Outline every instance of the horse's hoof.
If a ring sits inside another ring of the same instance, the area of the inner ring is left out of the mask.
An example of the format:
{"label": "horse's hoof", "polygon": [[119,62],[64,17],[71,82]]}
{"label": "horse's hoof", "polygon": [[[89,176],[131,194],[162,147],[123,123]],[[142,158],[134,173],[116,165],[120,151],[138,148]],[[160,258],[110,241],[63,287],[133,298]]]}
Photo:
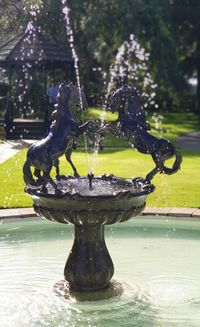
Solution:
{"label": "horse's hoof", "polygon": [[58,196],[64,195],[64,192],[63,191],[59,189],[55,189],[55,195]]}
{"label": "horse's hoof", "polygon": [[140,177],[137,177],[132,180],[134,182],[140,182],[144,181],[144,178]]}
{"label": "horse's hoof", "polygon": [[151,184],[151,179],[154,177],[149,178],[151,177],[146,177],[144,180],[145,184]]}
{"label": "horse's hoof", "polygon": [[46,186],[44,184],[41,189],[42,194],[43,193],[47,193],[48,191]]}
{"label": "horse's hoof", "polygon": [[61,175],[56,175],[56,178],[58,181],[61,180],[62,176],[61,178]]}
{"label": "horse's hoof", "polygon": [[77,173],[74,173],[74,177],[79,178],[81,176]]}

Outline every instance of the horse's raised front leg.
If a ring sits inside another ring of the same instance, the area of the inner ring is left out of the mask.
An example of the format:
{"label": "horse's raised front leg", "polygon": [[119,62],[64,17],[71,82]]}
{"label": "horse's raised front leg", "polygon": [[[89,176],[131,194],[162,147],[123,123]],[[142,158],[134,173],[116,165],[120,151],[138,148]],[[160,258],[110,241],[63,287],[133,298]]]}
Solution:
{"label": "horse's raised front leg", "polygon": [[66,159],[70,164],[74,172],[74,176],[76,177],[80,177],[80,175],[78,173],[76,168],[71,160],[72,148],[73,147],[69,147],[66,152],[65,155]]}
{"label": "horse's raised front leg", "polygon": [[152,158],[156,165],[156,167],[146,175],[146,179],[147,181],[151,181],[151,180],[156,174],[160,172],[161,173],[162,173],[164,166],[164,162],[161,158],[161,156],[157,153],[153,153],[152,156]]}

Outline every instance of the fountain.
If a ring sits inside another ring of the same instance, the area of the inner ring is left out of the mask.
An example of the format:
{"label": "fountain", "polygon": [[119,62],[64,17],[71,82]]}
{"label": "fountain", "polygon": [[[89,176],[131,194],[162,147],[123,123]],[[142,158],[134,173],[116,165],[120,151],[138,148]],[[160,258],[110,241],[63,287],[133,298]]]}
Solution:
{"label": "fountain", "polygon": [[[71,91],[70,85],[62,85],[53,124],[47,138],[35,144],[28,153],[24,168],[25,190],[32,198],[36,213],[50,221],[55,221],[61,224],[54,224],[46,221],[22,222],[2,224],[0,232],[1,248],[0,286],[1,290],[0,305],[0,315],[3,326],[78,326],[97,327],[124,326],[128,327],[183,326],[200,326],[199,303],[200,282],[199,273],[199,222],[162,219],[145,219],[138,216],[145,206],[146,196],[155,190],[151,182],[156,173],[174,174],[180,167],[181,157],[169,141],[155,138],[149,133],[149,127],[134,90],[125,85],[112,95],[111,109],[119,111],[119,120],[111,124],[100,124],[96,140],[100,140],[101,136],[108,131],[117,136],[125,139],[139,151],[151,156],[157,166],[145,178],[137,177],[125,179],[109,175],[95,176],[95,171],[90,171],[85,177],[80,177],[70,158],[77,138],[83,131],[91,126],[91,122],[82,125],[71,116],[68,98]],[[55,287],[56,294],[51,292],[52,280],[59,280],[59,273],[62,269],[66,249],[70,249],[72,238],[72,225],[75,225],[75,239],[65,267],[65,280],[57,283]],[[75,176],[60,176],[58,157],[64,153],[67,160],[71,163]],[[113,264],[105,243],[104,234],[105,224],[108,247],[116,263],[115,274],[117,280],[113,280]],[[174,154],[176,158],[172,168],[167,168],[163,162]],[[56,178],[52,179],[50,173],[52,166],[56,166]],[[35,167],[35,179],[32,175],[31,166]],[[93,300],[106,300],[94,304]],[[37,159],[43,159],[40,167]],[[75,299],[91,301],[79,302]],[[61,139],[63,147],[59,149]],[[32,156],[37,154],[35,162]]]}
{"label": "fountain", "polygon": [[[121,284],[112,279],[114,272],[114,266],[105,243],[104,232],[104,226],[120,222],[124,222],[141,213],[145,206],[146,196],[154,191],[154,187],[150,182],[156,173],[162,173],[171,174],[176,172],[180,166],[181,157],[170,142],[164,139],[158,139],[147,132],[148,125],[144,111],[140,105],[138,96],[134,89],[126,85],[116,91],[111,98],[111,108],[116,107],[119,111],[118,123],[100,125],[97,134],[101,134],[109,130],[121,137],[126,137],[142,153],[151,154],[157,166],[144,178],[138,177],[126,179],[110,175],[95,176],[92,172],[85,177],[80,177],[70,158],[74,142],[85,130],[93,124],[91,120],[82,125],[72,117],[70,104],[74,109],[74,104],[72,100],[79,97],[72,94],[74,89],[69,85],[61,84],[58,92],[57,109],[51,129],[47,137],[35,143],[29,148],[23,170],[26,184],[25,191],[32,197],[34,210],[39,215],[49,220],[65,224],[72,223],[75,227],[74,243],[66,263],[64,271],[65,280],[56,284],[57,292],[64,293],[67,298],[73,295],[80,299],[94,300],[94,296],[99,299],[111,297],[121,294],[123,290]],[[61,176],[59,172],[59,157],[65,153],[74,171],[74,176]],[[176,159],[172,168],[166,168],[163,161],[175,155]],[[52,179],[50,173],[53,166],[56,166],[56,179]],[[38,178],[34,180],[30,167],[35,167],[34,175]]]}
{"label": "fountain", "polygon": [[[151,183],[152,178],[158,173],[173,174],[179,169],[181,162],[181,157],[172,144],[167,140],[154,137],[148,131],[149,127],[145,113],[140,103],[137,91],[127,85],[123,85],[112,95],[110,105],[112,111],[117,110],[119,114],[118,121],[111,124],[100,123],[95,134],[94,141],[96,151],[103,135],[108,131],[121,138],[125,138],[139,151],[145,154],[151,154],[156,166],[145,178],[139,177],[134,177],[126,179],[106,174],[96,177],[92,171],[86,176],[80,177],[76,168],[71,159],[72,152],[75,147],[77,138],[96,123],[91,120],[81,125],[75,114],[74,109],[79,103],[82,113],[84,103],[81,88],[77,54],[74,45],[74,37],[70,21],[69,11],[66,0],[62,0],[63,11],[66,31],[74,61],[77,85],[62,83],[59,88],[56,108],[48,136],[29,147],[23,170],[24,180],[26,184],[25,192],[32,197],[35,212],[48,220],[65,224],[72,223],[75,227],[74,243],[65,265],[64,274],[65,280],[57,283],[56,288],[57,292],[64,293],[67,298],[74,296],[79,299],[88,300],[107,298],[121,294],[124,290],[120,283],[112,279],[114,272],[114,266],[105,242],[104,232],[105,226],[124,222],[135,216],[139,215],[145,207],[147,195],[154,191],[154,187]],[[74,172],[74,176],[60,175],[59,164],[59,159],[64,153]],[[174,154],[176,158],[172,168],[167,168],[164,163],[166,159],[171,158]],[[56,177],[52,179],[51,172],[53,165],[56,169]],[[106,105],[108,105],[108,97],[106,97]],[[32,174],[31,166],[35,169]]]}

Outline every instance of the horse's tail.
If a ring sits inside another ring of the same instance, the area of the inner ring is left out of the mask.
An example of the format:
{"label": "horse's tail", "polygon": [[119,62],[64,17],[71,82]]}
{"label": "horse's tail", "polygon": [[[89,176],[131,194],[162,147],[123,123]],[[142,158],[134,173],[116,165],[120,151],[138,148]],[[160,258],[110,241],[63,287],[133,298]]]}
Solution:
{"label": "horse's tail", "polygon": [[176,150],[174,154],[176,158],[173,164],[172,168],[168,168],[164,166],[163,170],[163,174],[164,173],[168,175],[170,175],[176,173],[180,168],[180,167],[182,160],[182,155],[178,152]]}
{"label": "horse's tail", "polygon": [[32,174],[30,166],[30,159],[27,159],[23,167],[23,177],[26,184],[35,185],[36,185],[36,182],[33,177]]}

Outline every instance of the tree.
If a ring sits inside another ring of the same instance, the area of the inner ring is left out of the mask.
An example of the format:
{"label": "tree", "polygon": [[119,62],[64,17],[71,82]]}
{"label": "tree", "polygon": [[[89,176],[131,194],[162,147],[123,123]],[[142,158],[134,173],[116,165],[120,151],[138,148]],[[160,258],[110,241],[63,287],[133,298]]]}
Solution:
{"label": "tree", "polygon": [[126,0],[122,1],[118,0],[96,0],[92,2],[85,0],[81,1],[71,1],[70,4],[73,18],[75,22],[74,27],[78,50],[82,64],[82,70],[84,78],[84,82],[93,79],[91,87],[95,85],[94,76],[101,91],[103,87],[103,82],[101,70],[108,72],[110,66],[114,61],[118,49],[123,42],[128,39],[130,34],[134,34],[137,38],[142,46],[148,50],[150,54],[149,62],[152,75],[158,85],[158,101],[161,107],[166,106],[170,111],[172,108],[172,102],[177,92],[178,79],[177,68],[176,45],[173,38],[173,33],[171,5],[169,0],[158,0],[152,1],[142,0]]}
{"label": "tree", "polygon": [[186,81],[191,77],[196,77],[198,81],[197,94],[197,102],[196,111],[200,116],[200,2],[197,0],[175,0],[172,2],[173,22],[175,29],[175,35],[179,59],[178,60],[180,67],[180,69]]}
{"label": "tree", "polygon": [[0,19],[0,41],[3,42],[7,40],[9,35],[16,33],[16,32],[20,26],[21,16],[21,10],[23,6],[22,2],[24,1],[20,0],[1,0],[0,5],[0,10],[1,14]]}
{"label": "tree", "polygon": [[141,101],[145,108],[153,107],[153,109],[157,108],[157,104],[155,102],[156,90],[157,86],[154,82],[149,69],[149,53],[146,52],[144,48],[141,47],[138,41],[133,34],[131,34],[128,41],[123,42],[123,43],[118,49],[114,64],[110,68],[110,79],[108,89],[108,93],[111,89],[115,89],[121,86],[125,83],[134,87],[139,91],[140,91]]}
{"label": "tree", "polygon": [[[129,35],[134,34],[141,46],[150,54],[148,62],[149,70],[158,87],[156,101],[161,109],[173,110],[174,106],[181,107],[181,103],[186,87],[185,77],[189,77],[196,73],[200,80],[199,55],[200,48],[199,33],[200,12],[198,0],[117,0],[68,0],[67,2],[71,10],[71,20],[74,33],[76,51],[80,59],[79,63],[82,83],[85,87],[86,94],[90,96],[90,104],[97,103],[97,99],[101,98],[104,88],[104,71],[108,74],[110,65],[114,63],[118,49],[124,41],[129,39]],[[58,41],[67,48],[68,44],[63,18],[61,0],[45,0],[41,6],[41,0],[2,0],[0,7],[4,6],[3,14],[0,23],[5,36],[16,31],[30,19],[31,5],[36,4],[39,8],[37,15],[38,24]],[[200,100],[200,85],[197,92]],[[25,11],[20,10],[25,6]]]}

